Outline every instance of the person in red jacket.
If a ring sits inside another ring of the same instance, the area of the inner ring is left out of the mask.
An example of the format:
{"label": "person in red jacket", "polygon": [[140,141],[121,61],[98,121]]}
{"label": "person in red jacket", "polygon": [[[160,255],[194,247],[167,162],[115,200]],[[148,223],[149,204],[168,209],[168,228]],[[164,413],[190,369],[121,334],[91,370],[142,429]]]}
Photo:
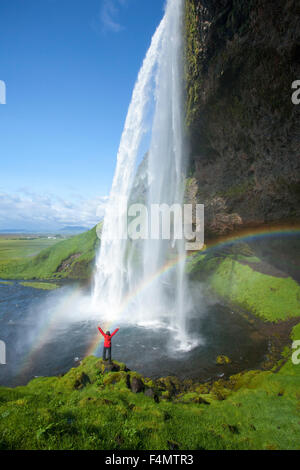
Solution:
{"label": "person in red jacket", "polygon": [[114,335],[119,331],[119,328],[116,329],[111,335],[109,331],[108,330],[105,334],[103,331],[100,326],[98,329],[104,338],[103,358],[103,361],[106,361],[106,353],[108,353],[108,359],[110,364],[112,362],[111,357],[111,340]]}

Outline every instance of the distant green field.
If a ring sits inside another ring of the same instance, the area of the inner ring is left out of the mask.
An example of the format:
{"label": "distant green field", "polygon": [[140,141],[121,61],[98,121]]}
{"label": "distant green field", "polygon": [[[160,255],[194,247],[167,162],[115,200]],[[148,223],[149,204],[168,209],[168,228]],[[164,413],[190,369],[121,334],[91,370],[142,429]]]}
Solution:
{"label": "distant green field", "polygon": [[20,282],[20,286],[21,285],[25,287],[28,287],[41,290],[54,290],[60,287],[59,286],[59,285],[53,283],[39,282],[31,282],[25,281],[27,282]]}
{"label": "distant green field", "polygon": [[36,255],[42,250],[52,246],[62,240],[56,239],[41,238],[33,239],[12,239],[1,237],[0,240],[0,263],[6,263],[10,261],[25,259]]}

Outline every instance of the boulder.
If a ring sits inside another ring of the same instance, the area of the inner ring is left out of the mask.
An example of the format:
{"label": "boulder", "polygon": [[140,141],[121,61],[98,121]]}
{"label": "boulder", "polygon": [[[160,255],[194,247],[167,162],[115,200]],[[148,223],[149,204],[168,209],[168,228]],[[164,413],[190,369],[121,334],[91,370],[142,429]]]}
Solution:
{"label": "boulder", "polygon": [[156,381],[156,385],[158,386],[159,390],[161,390],[168,393],[170,396],[174,396],[181,389],[182,385],[180,381],[177,377],[170,376],[168,377],[161,378]]}
{"label": "boulder", "polygon": [[133,377],[131,380],[130,384],[130,388],[133,393],[140,393],[144,391],[145,387],[143,382],[140,378],[136,377]]}
{"label": "boulder", "polygon": [[74,389],[79,390],[83,388],[87,385],[91,383],[89,376],[83,372],[82,372],[79,377],[75,380],[74,387]]}
{"label": "boulder", "polygon": [[226,365],[231,363],[230,357],[229,359],[228,357],[224,355],[221,355],[217,357],[216,362],[217,365]]}
{"label": "boulder", "polygon": [[103,373],[115,372],[119,372],[120,370],[120,366],[118,364],[112,363],[106,363],[104,362],[102,366],[102,369]]}
{"label": "boulder", "polygon": [[159,401],[159,400],[158,396],[152,388],[147,388],[144,393],[146,397],[153,398],[153,399],[157,404]]}

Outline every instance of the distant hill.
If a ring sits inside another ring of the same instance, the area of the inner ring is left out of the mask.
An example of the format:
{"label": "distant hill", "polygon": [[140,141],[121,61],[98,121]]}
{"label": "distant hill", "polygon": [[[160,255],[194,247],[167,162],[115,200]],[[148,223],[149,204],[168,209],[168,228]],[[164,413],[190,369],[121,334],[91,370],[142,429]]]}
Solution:
{"label": "distant hill", "polygon": [[39,234],[60,233],[82,233],[87,231],[91,228],[84,226],[64,226],[63,228],[43,229],[34,229],[16,228],[0,229],[0,233],[5,234]]}
{"label": "distant hill", "polygon": [[74,233],[80,233],[85,232],[89,229],[87,227],[81,226],[66,226],[61,229],[57,230],[58,233],[63,233],[67,232]]}
{"label": "distant hill", "polygon": [[34,231],[30,231],[26,229],[0,229],[0,233],[7,234],[18,234],[31,233]]}

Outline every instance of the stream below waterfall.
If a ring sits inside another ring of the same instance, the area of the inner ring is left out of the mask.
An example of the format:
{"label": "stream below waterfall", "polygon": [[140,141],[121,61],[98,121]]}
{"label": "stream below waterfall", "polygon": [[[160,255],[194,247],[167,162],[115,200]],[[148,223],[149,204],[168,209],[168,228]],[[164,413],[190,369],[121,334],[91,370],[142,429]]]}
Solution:
{"label": "stream below waterfall", "polygon": [[[258,367],[267,351],[267,339],[258,333],[255,327],[251,325],[238,314],[219,304],[208,306],[205,313],[193,321],[193,331],[200,334],[204,343],[186,354],[174,351],[171,355],[167,347],[169,331],[164,329],[153,329],[123,325],[113,341],[113,359],[124,363],[131,369],[153,378],[171,375],[175,375],[181,378],[200,378],[204,380],[224,374],[237,372],[247,368]],[[17,281],[10,285],[0,285],[0,302],[2,314],[0,318],[1,339],[7,344],[7,365],[0,365],[0,385],[13,386],[26,384],[30,379],[39,376],[51,376],[61,374],[76,366],[85,355],[97,330],[97,322],[89,320],[70,323],[55,322],[48,319],[47,305],[55,303],[57,296],[68,295],[69,286],[63,287],[58,291],[49,292],[21,286]],[[216,365],[216,357],[223,353],[232,359],[232,365],[224,367]],[[96,355],[102,356],[102,344],[97,347]],[[47,339],[39,341],[48,327]]]}

